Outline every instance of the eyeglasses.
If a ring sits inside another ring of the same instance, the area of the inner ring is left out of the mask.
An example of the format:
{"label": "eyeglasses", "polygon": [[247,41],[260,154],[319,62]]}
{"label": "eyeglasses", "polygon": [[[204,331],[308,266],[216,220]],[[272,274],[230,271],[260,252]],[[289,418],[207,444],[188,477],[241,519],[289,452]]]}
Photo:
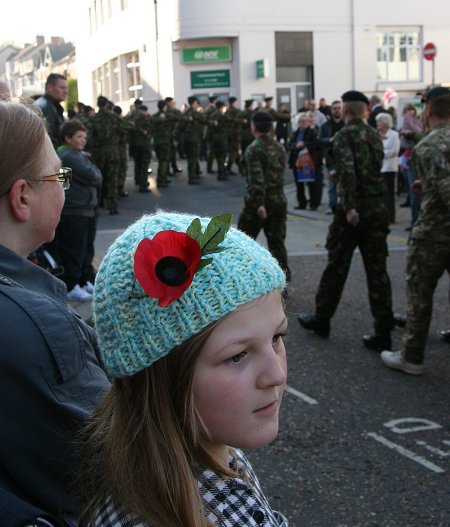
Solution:
{"label": "eyeglasses", "polygon": [[72,169],[67,167],[62,167],[58,172],[58,173],[40,178],[32,179],[28,181],[57,181],[61,183],[64,190],[69,190],[72,179]]}

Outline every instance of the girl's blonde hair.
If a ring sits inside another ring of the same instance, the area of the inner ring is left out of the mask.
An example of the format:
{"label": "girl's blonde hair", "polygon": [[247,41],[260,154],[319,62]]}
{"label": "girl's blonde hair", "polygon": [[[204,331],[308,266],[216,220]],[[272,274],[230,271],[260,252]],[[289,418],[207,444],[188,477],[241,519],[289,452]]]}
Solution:
{"label": "girl's blonde hair", "polygon": [[210,457],[201,444],[201,437],[205,432],[195,407],[192,385],[195,366],[204,343],[217,323],[213,323],[202,332],[157,361],[150,367],[126,379],[116,379],[82,434],[82,476],[79,486],[87,504],[80,523],[86,527],[95,517],[96,510],[108,497],[142,521],[166,527],[210,527],[211,523],[205,518],[204,505],[198,488],[196,467],[202,465],[224,476],[237,476],[230,470],[224,470]]}
{"label": "girl's blonde hair", "polygon": [[36,160],[40,159],[39,155],[44,146],[47,133],[45,122],[38,107],[26,99],[19,102],[13,102],[5,100],[0,100],[0,197],[5,196],[17,179],[31,179],[41,167],[36,165]]}

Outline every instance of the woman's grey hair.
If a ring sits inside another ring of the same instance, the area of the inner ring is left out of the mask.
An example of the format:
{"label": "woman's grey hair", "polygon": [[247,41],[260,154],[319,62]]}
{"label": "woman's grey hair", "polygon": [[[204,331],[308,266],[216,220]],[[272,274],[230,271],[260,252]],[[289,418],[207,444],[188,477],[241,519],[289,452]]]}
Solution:
{"label": "woman's grey hair", "polygon": [[378,114],[375,119],[377,124],[378,123],[385,124],[388,128],[392,128],[393,126],[393,120],[392,116],[388,113],[383,112]]}

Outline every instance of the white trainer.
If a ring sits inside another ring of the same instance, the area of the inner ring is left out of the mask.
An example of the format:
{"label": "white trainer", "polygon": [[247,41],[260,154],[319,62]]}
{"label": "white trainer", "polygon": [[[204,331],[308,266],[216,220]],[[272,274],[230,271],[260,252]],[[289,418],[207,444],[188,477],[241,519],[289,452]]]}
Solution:
{"label": "white trainer", "polygon": [[83,290],[87,292],[87,293],[92,295],[94,290],[94,284],[93,284],[89,281],[87,281],[82,287]]}
{"label": "white trainer", "polygon": [[406,361],[403,357],[401,351],[396,351],[394,352],[385,350],[381,352],[381,358],[384,364],[389,367],[393,369],[399,370],[409,374],[416,375],[420,375],[424,373],[424,364],[417,364]]}
{"label": "white trainer", "polygon": [[92,299],[92,295],[87,292],[78,284],[76,285],[75,285],[73,289],[67,293],[67,299],[71,301],[91,301]]}

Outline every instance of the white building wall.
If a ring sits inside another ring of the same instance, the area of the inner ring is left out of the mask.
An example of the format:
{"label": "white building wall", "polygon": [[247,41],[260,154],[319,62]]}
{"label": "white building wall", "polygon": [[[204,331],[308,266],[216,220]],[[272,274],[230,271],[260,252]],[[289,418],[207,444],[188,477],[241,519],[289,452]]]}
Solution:
{"label": "white building wall", "polygon": [[[226,6],[220,0],[157,0],[159,35],[156,43],[154,8],[154,2],[146,0],[128,0],[128,8],[123,11],[115,9],[113,17],[91,36],[82,36],[76,41],[79,64],[79,85],[80,99],[84,102],[92,102],[92,71],[111,58],[135,50],[140,52],[142,76],[144,83],[143,99],[152,104],[161,96],[173,95],[181,105],[192,92],[190,88],[190,70],[231,69],[231,85],[228,94],[237,96],[241,101],[255,94],[276,94],[275,31],[307,31],[313,33],[314,90],[316,98],[324,97],[329,101],[340,96],[346,89],[359,89],[369,94],[377,92],[381,94],[391,85],[399,92],[412,93],[425,88],[432,80],[431,63],[424,60],[422,80],[415,82],[379,82],[377,78],[376,57],[376,27],[422,27],[423,44],[430,41],[437,45],[438,53],[435,63],[435,83],[450,83],[450,1],[444,0],[317,0],[313,2],[302,0],[227,0]],[[233,55],[232,63],[186,65],[181,63],[179,50],[183,47],[198,47],[231,42]],[[268,59],[270,76],[264,79],[256,79],[256,60]],[[88,13],[89,0],[84,0],[85,28],[89,28]],[[120,0],[112,0],[114,7]]]}

